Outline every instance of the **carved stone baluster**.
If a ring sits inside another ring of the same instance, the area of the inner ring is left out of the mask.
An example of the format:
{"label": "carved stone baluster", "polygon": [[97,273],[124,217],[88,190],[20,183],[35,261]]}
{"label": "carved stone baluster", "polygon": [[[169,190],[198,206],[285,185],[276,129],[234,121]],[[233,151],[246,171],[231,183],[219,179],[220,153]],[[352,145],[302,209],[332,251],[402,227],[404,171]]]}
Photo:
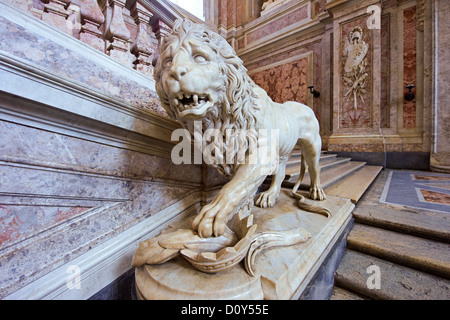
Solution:
{"label": "carved stone baluster", "polygon": [[69,15],[67,9],[70,4],[71,0],[41,0],[44,4],[44,10],[42,16],[42,20],[56,27],[62,31],[72,34],[72,30],[71,25],[67,23],[67,19]]}
{"label": "carved stone baluster", "polygon": [[[159,46],[161,43],[163,38],[172,31],[170,27],[163,22],[163,21],[159,19],[152,25],[153,31],[158,41]],[[156,64],[156,60],[158,59],[159,55],[159,47],[158,45],[158,49],[152,62],[153,66]]]}
{"label": "carved stone baluster", "polygon": [[123,9],[125,5],[125,0],[109,0],[109,4],[110,4],[112,8],[112,12],[111,21],[109,21],[105,36],[109,43],[107,49],[107,54],[117,61],[118,61],[127,66],[131,66],[131,54],[129,50],[129,45],[130,33],[125,24],[123,17]]}
{"label": "carved stone baluster", "polygon": [[163,22],[162,20],[158,19],[153,25],[153,32],[154,32],[159,44],[160,44],[165,35],[169,34],[172,31],[170,27]]}
{"label": "carved stone baluster", "polygon": [[104,16],[96,0],[82,0],[80,12],[81,16],[81,21],[80,40],[99,50],[104,52],[105,48],[105,40],[102,39],[102,33],[99,29],[105,20]]}
{"label": "carved stone baluster", "polygon": [[148,29],[150,18],[154,15],[150,12],[143,6],[139,3],[137,1],[133,6],[131,10],[131,15],[134,19],[137,26],[137,32],[136,39],[132,45],[131,52],[137,57],[133,63],[135,69],[147,75],[153,75],[152,59],[154,51],[149,35],[149,27]]}

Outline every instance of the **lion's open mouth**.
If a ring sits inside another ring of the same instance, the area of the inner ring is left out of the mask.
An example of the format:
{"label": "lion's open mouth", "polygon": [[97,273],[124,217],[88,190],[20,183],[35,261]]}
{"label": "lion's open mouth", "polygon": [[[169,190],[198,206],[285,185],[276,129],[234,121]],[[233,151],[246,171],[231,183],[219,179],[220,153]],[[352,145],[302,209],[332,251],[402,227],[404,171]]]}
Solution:
{"label": "lion's open mouth", "polygon": [[180,93],[177,98],[173,99],[173,103],[178,107],[181,116],[188,114],[199,115],[203,115],[210,105],[212,105],[212,100],[208,94],[199,95],[195,94],[191,95],[192,94],[184,94]]}
{"label": "lion's open mouth", "polygon": [[174,102],[176,106],[180,107],[183,109],[199,107],[209,101],[210,101],[210,97],[207,95],[196,95],[182,94],[180,93],[177,98],[175,98],[173,102]]}

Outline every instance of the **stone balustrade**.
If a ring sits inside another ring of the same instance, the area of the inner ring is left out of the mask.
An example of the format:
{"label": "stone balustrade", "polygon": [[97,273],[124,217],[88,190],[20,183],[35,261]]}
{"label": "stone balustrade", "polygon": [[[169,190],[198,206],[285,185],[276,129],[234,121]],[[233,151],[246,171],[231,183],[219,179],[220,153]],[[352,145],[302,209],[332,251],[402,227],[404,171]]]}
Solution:
{"label": "stone balustrade", "polygon": [[123,0],[42,0],[33,2],[33,8],[27,10],[33,15],[60,30],[71,35],[92,47],[108,55],[115,60],[148,76],[152,77],[153,73],[152,61],[156,59],[160,41],[171,30],[171,26],[176,18],[180,18],[180,13],[173,11],[164,16],[160,12],[167,12],[164,7],[164,2],[144,0],[133,0],[129,1]]}

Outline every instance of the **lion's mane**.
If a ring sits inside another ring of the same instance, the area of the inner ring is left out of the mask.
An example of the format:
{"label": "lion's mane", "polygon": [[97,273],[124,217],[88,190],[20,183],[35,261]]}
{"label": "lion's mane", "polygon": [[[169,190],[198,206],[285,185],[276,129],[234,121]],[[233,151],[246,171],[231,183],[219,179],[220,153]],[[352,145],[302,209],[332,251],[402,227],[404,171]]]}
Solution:
{"label": "lion's mane", "polygon": [[[222,175],[232,176],[239,165],[243,160],[243,156],[250,146],[256,146],[258,135],[258,118],[260,108],[256,102],[255,84],[247,74],[247,70],[233,48],[228,43],[224,38],[199,24],[193,24],[187,20],[177,20],[170,35],[165,36],[160,46],[160,56],[162,56],[167,47],[174,42],[181,43],[192,38],[199,40],[214,51],[217,57],[220,71],[223,75],[224,89],[221,97],[202,119],[203,133],[208,129],[218,129],[222,134],[223,139],[213,139],[217,151],[213,155],[214,161],[212,165],[216,167]],[[161,59],[158,59],[155,69],[156,90],[163,106],[169,115],[179,121],[184,128],[188,129],[201,144],[204,149],[208,142],[198,135],[194,135],[194,122],[180,117],[170,105],[168,97],[163,88],[161,81],[163,69]],[[230,146],[234,153],[234,163],[227,163],[224,150],[229,150]]]}

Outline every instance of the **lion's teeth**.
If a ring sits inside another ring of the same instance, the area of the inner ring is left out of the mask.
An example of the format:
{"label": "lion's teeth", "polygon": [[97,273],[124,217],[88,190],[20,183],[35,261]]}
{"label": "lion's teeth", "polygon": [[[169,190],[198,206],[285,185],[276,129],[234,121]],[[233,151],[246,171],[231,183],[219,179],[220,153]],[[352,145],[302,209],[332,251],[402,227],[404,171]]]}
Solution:
{"label": "lion's teeth", "polygon": [[179,104],[179,100],[177,99],[173,99],[173,102],[175,106],[178,106]]}
{"label": "lion's teeth", "polygon": [[185,97],[188,99],[192,98],[191,97],[191,95],[186,95]]}
{"label": "lion's teeth", "polygon": [[193,100],[195,105],[199,104],[198,103],[198,96],[197,95],[193,95]]}
{"label": "lion's teeth", "polygon": [[177,98],[179,99],[177,100],[182,100],[183,98],[183,94],[180,93]]}

